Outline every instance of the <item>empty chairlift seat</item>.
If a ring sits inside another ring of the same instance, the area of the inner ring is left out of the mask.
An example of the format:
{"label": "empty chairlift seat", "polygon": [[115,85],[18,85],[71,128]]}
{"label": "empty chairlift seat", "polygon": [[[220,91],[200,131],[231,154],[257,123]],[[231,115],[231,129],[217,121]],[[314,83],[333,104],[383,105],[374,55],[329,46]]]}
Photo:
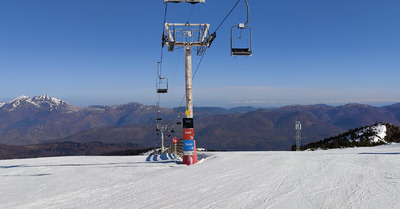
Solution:
{"label": "empty chairlift seat", "polygon": [[248,48],[232,48],[231,51],[231,55],[234,56],[250,56],[252,55],[252,51]]}
{"label": "empty chairlift seat", "polygon": [[157,89],[157,93],[168,93],[168,89]]}
{"label": "empty chairlift seat", "polygon": [[252,54],[252,31],[250,27],[242,23],[241,24],[233,26],[231,29],[231,56],[251,56]]}
{"label": "empty chairlift seat", "polygon": [[232,26],[231,31],[231,56],[251,56],[252,54],[252,29],[247,25],[249,21],[249,6],[247,0],[245,0],[245,2],[247,10],[247,21],[244,23],[240,23],[237,25]]}
{"label": "empty chairlift seat", "polygon": [[156,89],[157,93],[168,93],[168,79],[166,77],[160,76],[157,78],[156,85]]}

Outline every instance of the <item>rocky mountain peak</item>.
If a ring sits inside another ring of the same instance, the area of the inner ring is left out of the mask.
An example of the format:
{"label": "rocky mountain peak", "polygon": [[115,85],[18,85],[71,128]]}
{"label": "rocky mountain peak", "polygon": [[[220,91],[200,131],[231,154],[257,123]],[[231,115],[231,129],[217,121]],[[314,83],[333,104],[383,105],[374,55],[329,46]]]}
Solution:
{"label": "rocky mountain peak", "polygon": [[22,96],[18,97],[6,103],[1,103],[0,106],[1,109],[9,111],[14,111],[24,109],[37,109],[54,110],[64,106],[68,106],[69,105],[65,102],[59,99],[45,95],[41,95],[30,98],[26,96]]}
{"label": "rocky mountain peak", "polygon": [[65,102],[59,99],[45,95],[40,95],[32,98],[31,101],[38,106],[46,108],[50,108],[50,110],[57,109],[64,106],[68,106],[69,105]]}

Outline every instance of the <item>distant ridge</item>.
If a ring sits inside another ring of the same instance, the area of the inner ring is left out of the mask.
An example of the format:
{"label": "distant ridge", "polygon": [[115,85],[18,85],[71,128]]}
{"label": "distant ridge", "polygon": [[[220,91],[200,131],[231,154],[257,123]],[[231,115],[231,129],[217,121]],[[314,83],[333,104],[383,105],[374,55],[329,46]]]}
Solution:
{"label": "distant ridge", "polygon": [[68,156],[83,156],[104,155],[108,155],[111,153],[115,153],[122,152],[127,150],[131,150],[130,153],[135,153],[147,151],[147,149],[143,150],[142,145],[127,143],[111,144],[107,144],[99,142],[82,143],[70,142],[62,142],[60,143],[52,143],[33,145],[16,146],[8,145],[0,145],[0,159],[9,159],[32,158],[45,157]]}
{"label": "distant ridge", "polygon": [[[95,105],[87,107],[80,107],[71,105],[59,99],[45,95],[30,97],[22,96],[5,103],[1,103],[0,110],[0,144],[21,145],[68,141],[79,143],[87,143],[96,141],[104,143],[128,143],[139,144],[144,147],[152,147],[161,145],[155,134],[155,121],[158,110],[163,123],[174,127],[175,132],[172,136],[181,137],[183,129],[175,123],[184,115],[182,109],[175,108],[171,109],[145,105],[133,102],[126,104],[109,106],[105,105]],[[299,120],[303,123],[302,142],[307,143],[314,142],[340,134],[348,130],[381,122],[400,126],[400,103],[381,107],[353,103],[339,106],[331,106],[323,104],[309,105],[291,105],[278,108],[263,109],[250,107],[241,107],[228,109],[219,107],[195,107],[195,135],[199,147],[220,150],[289,150],[293,144],[295,135],[294,120]]]}
{"label": "distant ridge", "polygon": [[[0,108],[0,144],[18,145],[22,145],[42,143],[51,140],[63,138],[81,132],[100,127],[123,126],[146,123],[150,123],[154,121],[155,114],[158,109],[154,106],[148,106],[137,103],[131,103],[123,105],[78,107],[69,104],[59,99],[45,95],[40,95],[32,98],[21,96],[3,104]],[[162,108],[163,113],[172,113],[172,110]],[[95,138],[90,141],[97,141]]]}

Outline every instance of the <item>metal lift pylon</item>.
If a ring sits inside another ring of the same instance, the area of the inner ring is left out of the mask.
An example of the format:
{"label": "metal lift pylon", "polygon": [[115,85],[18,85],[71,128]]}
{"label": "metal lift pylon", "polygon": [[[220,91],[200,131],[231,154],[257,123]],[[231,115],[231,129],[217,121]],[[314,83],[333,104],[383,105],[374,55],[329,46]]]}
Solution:
{"label": "metal lift pylon", "polygon": [[[167,35],[163,37],[163,45],[169,46],[169,51],[174,51],[175,47],[183,47],[185,52],[185,77],[186,99],[186,115],[188,120],[183,119],[183,129],[184,149],[183,164],[190,165],[198,162],[194,136],[193,121],[193,105],[192,82],[192,47],[197,47],[197,55],[202,55],[204,52],[206,47],[210,46],[215,36],[209,36],[209,24],[201,24],[179,23],[165,23],[165,28]],[[186,122],[184,121],[191,121],[191,125]]]}

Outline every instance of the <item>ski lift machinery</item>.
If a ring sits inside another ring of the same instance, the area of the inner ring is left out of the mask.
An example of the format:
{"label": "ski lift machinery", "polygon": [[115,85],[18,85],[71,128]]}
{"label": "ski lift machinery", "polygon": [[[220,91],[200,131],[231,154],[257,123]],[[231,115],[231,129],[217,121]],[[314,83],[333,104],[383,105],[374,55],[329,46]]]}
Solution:
{"label": "ski lift machinery", "polygon": [[231,56],[251,56],[252,54],[252,28],[247,25],[249,21],[249,6],[247,0],[245,0],[246,5],[247,9],[247,21],[244,23],[240,23],[237,25],[232,26],[231,31]]}

